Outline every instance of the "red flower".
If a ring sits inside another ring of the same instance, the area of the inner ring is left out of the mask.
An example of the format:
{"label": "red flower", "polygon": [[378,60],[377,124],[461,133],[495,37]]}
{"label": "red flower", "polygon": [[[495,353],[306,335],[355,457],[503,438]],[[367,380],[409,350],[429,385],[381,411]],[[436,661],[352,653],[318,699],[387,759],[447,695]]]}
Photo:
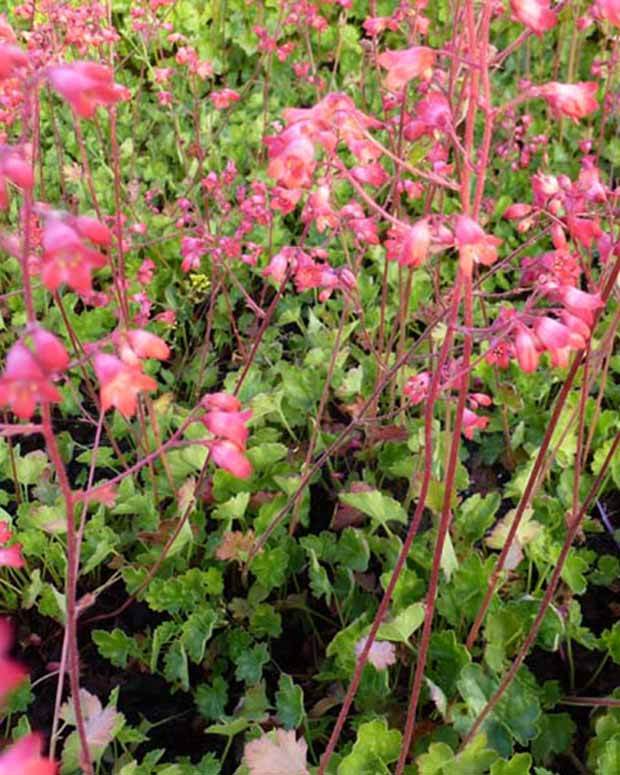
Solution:
{"label": "red flower", "polygon": [[48,68],[48,79],[50,84],[70,105],[77,115],[86,118],[91,118],[99,105],[110,106],[127,97],[127,90],[114,82],[111,69],[98,63],[79,61],[68,64],[64,64]]}
{"label": "red flower", "polygon": [[106,411],[112,406],[116,407],[125,418],[130,418],[135,414],[137,406],[137,394],[143,391],[151,391],[157,389],[157,381],[143,373],[139,366],[128,365],[114,355],[99,353],[94,358],[94,364],[95,372],[100,383],[100,397],[102,411]]}
{"label": "red flower", "polygon": [[418,77],[427,78],[433,66],[435,58],[435,53],[431,48],[420,46],[415,46],[408,49],[397,51],[385,51],[377,59],[379,65],[387,69],[386,86],[391,91],[399,91],[412,79]]}
{"label": "red flower", "polygon": [[574,84],[567,84],[552,82],[541,87],[540,92],[555,112],[572,119],[576,123],[581,118],[597,110],[599,106],[595,97],[598,87],[597,82],[582,82]]}

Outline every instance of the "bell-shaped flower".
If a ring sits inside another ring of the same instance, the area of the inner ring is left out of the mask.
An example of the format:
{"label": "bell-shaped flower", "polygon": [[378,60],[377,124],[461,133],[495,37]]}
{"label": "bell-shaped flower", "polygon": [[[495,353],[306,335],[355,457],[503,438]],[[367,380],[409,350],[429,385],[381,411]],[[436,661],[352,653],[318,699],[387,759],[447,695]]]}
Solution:
{"label": "bell-shaped flower", "polygon": [[44,249],[41,276],[44,285],[51,291],[57,290],[62,284],[66,284],[80,294],[92,294],[92,281],[91,274],[93,270],[103,267],[106,263],[105,256],[85,245],[77,231],[68,223],[58,218],[52,217],[46,221],[43,233],[42,243]]}
{"label": "bell-shaped flower", "polygon": [[15,76],[20,68],[25,67],[28,63],[28,55],[23,51],[19,47],[9,43],[2,43],[0,46],[0,81]]}
{"label": "bell-shaped flower", "polygon": [[550,9],[549,0],[511,0],[511,7],[514,17],[535,34],[540,35],[554,27],[557,23],[558,19],[556,13]]}
{"label": "bell-shaped flower", "polygon": [[77,61],[50,67],[47,72],[48,80],[53,89],[65,99],[78,116],[85,118],[92,118],[98,106],[110,106],[127,97],[127,90],[114,82],[112,70],[108,67],[94,62],[82,61]]}
{"label": "bell-shaped flower", "polygon": [[7,181],[19,188],[23,190],[30,190],[34,184],[34,177],[32,171],[32,166],[21,150],[8,146],[0,147],[0,209],[6,209],[9,203],[9,199],[7,185]]}
{"label": "bell-shaped flower", "polygon": [[552,82],[540,87],[540,93],[546,100],[550,106],[557,114],[571,119],[576,123],[582,118],[597,110],[599,105],[595,95],[599,85],[595,82],[583,82],[571,84]]}
{"label": "bell-shaped flower", "polygon": [[536,340],[529,330],[524,326],[520,326],[516,334],[514,344],[516,354],[519,365],[522,370],[527,373],[531,373],[537,369],[540,357],[537,346]]}
{"label": "bell-shaped flower", "polygon": [[30,419],[34,413],[37,403],[60,402],[62,398],[59,392],[50,379],[51,375],[44,365],[46,356],[42,354],[42,360],[21,342],[17,342],[9,350],[4,371],[0,379],[0,405],[9,406],[15,415],[22,419]]}
{"label": "bell-shaped flower", "polygon": [[157,389],[157,382],[151,377],[143,373],[139,366],[129,365],[116,356],[104,353],[97,353],[94,358],[94,369],[100,384],[100,394],[101,408],[103,413],[113,406],[126,418],[130,418],[135,414],[137,407],[137,395],[143,391],[151,391]]}
{"label": "bell-shaped flower", "polygon": [[208,430],[216,436],[222,437],[234,442],[240,448],[245,449],[249,431],[246,425],[252,414],[250,409],[244,412],[234,411],[225,411],[214,409],[205,414],[203,421]]}
{"label": "bell-shaped flower", "polygon": [[[17,662],[9,656],[13,643],[13,629],[8,619],[2,618],[0,621],[0,703],[3,703],[6,696],[12,692],[23,682],[27,675],[27,671]],[[10,775],[15,775],[19,770],[15,770]],[[2,760],[0,755],[0,764]],[[2,771],[0,767],[0,775]]]}
{"label": "bell-shaped flower", "polygon": [[485,233],[478,223],[468,216],[462,215],[457,217],[455,228],[455,242],[459,252],[461,269],[465,275],[471,276],[474,264],[479,263],[488,266],[493,264],[497,258],[497,247],[501,244],[502,240]]}
{"label": "bell-shaped flower", "polygon": [[388,50],[379,55],[377,59],[379,65],[387,70],[386,87],[391,91],[400,91],[411,79],[420,77],[428,78],[432,72],[435,59],[435,53],[432,49],[422,46],[415,46],[408,49],[400,50]]}
{"label": "bell-shaped flower", "polygon": [[41,756],[43,742],[41,736],[36,733],[30,733],[20,739],[0,754],[0,775],[55,775],[58,771],[56,763],[51,760]]}
{"label": "bell-shaped flower", "polygon": [[471,440],[473,439],[475,430],[478,429],[482,430],[487,427],[490,418],[479,415],[467,408],[464,408],[463,412],[462,431],[465,437]]}
{"label": "bell-shaped flower", "polygon": [[410,227],[401,227],[390,229],[390,238],[385,242],[388,260],[396,260],[400,266],[418,267],[425,263],[429,256],[431,241],[431,232],[427,218],[423,218]]}
{"label": "bell-shaped flower", "polygon": [[252,474],[252,465],[240,447],[232,441],[225,439],[216,439],[218,440],[208,442],[214,462],[221,468],[227,471],[237,478],[249,478]]}
{"label": "bell-shaped flower", "polygon": [[137,329],[124,332],[116,332],[115,339],[118,345],[119,355],[124,362],[130,365],[139,366],[141,359],[150,358],[161,360],[168,360],[171,351],[165,341],[158,336],[142,329]]}
{"label": "bell-shaped flower", "polygon": [[616,27],[620,27],[620,0],[595,0],[595,1],[591,9],[595,17],[603,21],[606,21]]}

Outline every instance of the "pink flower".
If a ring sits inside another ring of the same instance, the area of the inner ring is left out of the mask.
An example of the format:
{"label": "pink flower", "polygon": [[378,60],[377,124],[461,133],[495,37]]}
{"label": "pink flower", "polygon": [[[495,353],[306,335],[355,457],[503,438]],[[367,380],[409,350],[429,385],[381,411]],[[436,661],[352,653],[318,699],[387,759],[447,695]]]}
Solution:
{"label": "pink flower", "polygon": [[219,436],[234,442],[239,448],[244,449],[249,435],[249,431],[246,425],[252,414],[250,410],[243,412],[233,411],[211,410],[204,416],[203,421],[208,430],[215,435]]}
{"label": "pink flower", "polygon": [[0,209],[6,209],[9,203],[9,199],[6,184],[7,181],[24,190],[30,190],[34,184],[34,180],[31,164],[19,150],[8,146],[4,148],[0,148]]}
{"label": "pink flower", "polygon": [[219,110],[226,109],[232,104],[240,99],[240,94],[233,90],[226,88],[219,91],[213,91],[209,96],[215,108]]}
{"label": "pink flower", "polygon": [[421,372],[420,374],[414,375],[408,379],[403,389],[403,392],[414,406],[426,399],[431,381],[431,374],[428,372]]}
{"label": "pink flower", "polygon": [[85,118],[91,118],[99,105],[111,106],[127,97],[127,90],[114,82],[111,69],[97,63],[85,61],[78,61],[66,64],[50,67],[48,71],[48,79],[52,87],[67,101],[78,116]]}
{"label": "pink flower", "polygon": [[[0,621],[0,702],[4,702],[6,696],[16,689],[23,681],[27,675],[27,671],[18,663],[13,660],[9,655],[13,642],[13,632],[9,619],[3,618]],[[0,775],[4,772],[1,768],[2,760],[2,756],[0,756]],[[15,775],[16,771],[12,771],[10,775]]]}
{"label": "pink flower", "polygon": [[599,106],[595,96],[599,85],[595,82],[582,82],[574,84],[567,84],[552,82],[540,87],[540,94],[545,98],[552,109],[558,114],[570,118],[576,123],[581,118],[597,110]]}
{"label": "pink flower", "polygon": [[408,49],[396,51],[389,50],[382,53],[377,60],[379,65],[387,69],[386,86],[391,91],[399,91],[412,79],[418,77],[428,78],[433,66],[435,58],[435,53],[432,49],[421,46],[415,46]]}
{"label": "pink flower", "polygon": [[246,744],[244,751],[244,761],[249,771],[249,775],[309,775],[307,764],[307,744],[303,738],[296,739],[296,734],[294,730],[286,731],[278,728],[272,735],[264,735]]}
{"label": "pink flower", "polygon": [[539,353],[536,345],[536,341],[528,329],[524,327],[520,327],[515,338],[515,349],[519,366],[524,372],[529,373],[535,371],[538,366],[539,360]]}
{"label": "pink flower", "polygon": [[602,20],[607,21],[614,26],[620,27],[620,0],[596,0],[593,5],[591,10],[596,18]]}
{"label": "pink flower", "polygon": [[553,28],[558,22],[557,16],[549,7],[549,0],[511,0],[511,7],[515,18],[526,26],[533,32],[539,35]]}
{"label": "pink flower", "polygon": [[80,215],[71,220],[71,224],[76,230],[80,236],[88,239],[97,245],[108,246],[112,240],[112,235],[109,228],[97,219],[93,217]]}
{"label": "pink flower", "polygon": [[232,441],[226,439],[220,440],[219,439],[208,443],[211,450],[214,462],[220,467],[227,471],[237,478],[249,478],[252,474],[252,467],[250,462],[240,447]]}
{"label": "pink flower", "polygon": [[14,414],[23,419],[29,419],[34,412],[37,403],[60,402],[62,398],[58,390],[50,381],[50,375],[44,366],[45,356],[42,361],[29,349],[22,342],[17,342],[11,348],[7,356],[5,369],[0,380],[0,405],[9,405]]}
{"label": "pink flower", "polygon": [[44,228],[42,242],[44,250],[41,276],[43,283],[49,290],[56,291],[61,284],[66,284],[82,295],[92,293],[92,285],[91,272],[95,269],[103,267],[106,263],[106,259],[104,255],[88,247],[83,243],[78,231],[67,222],[51,216],[47,221]]}
{"label": "pink flower", "polygon": [[135,414],[137,407],[137,394],[143,391],[151,391],[157,388],[156,381],[142,372],[138,366],[128,365],[115,356],[103,353],[97,353],[94,358],[94,366],[96,375],[100,383],[100,394],[101,406],[103,413],[114,405],[125,418],[130,418]]}
{"label": "pink flower", "polygon": [[24,67],[28,64],[28,55],[18,47],[11,44],[0,44],[0,81],[14,76],[19,68]]}
{"label": "pink flower", "polygon": [[[368,662],[374,666],[378,670],[383,670],[394,664],[396,660],[395,646],[391,643],[386,641],[374,641],[368,653]],[[367,638],[363,637],[355,644],[355,653],[358,658],[366,646]]]}
{"label": "pink flower", "polygon": [[307,187],[311,184],[315,163],[315,154],[314,145],[307,135],[303,134],[299,124],[294,124],[278,136],[265,138],[269,155],[268,174],[280,185],[288,189],[295,189]]}
{"label": "pink flower", "polygon": [[492,365],[496,365],[500,368],[504,369],[508,368],[512,357],[514,357],[514,349],[509,342],[500,341],[490,348],[485,355],[485,361]]}
{"label": "pink flower", "polygon": [[431,233],[427,217],[423,218],[410,227],[389,230],[392,239],[386,240],[387,260],[396,260],[402,266],[419,267],[426,261],[429,255],[431,240]]}
{"label": "pink flower", "polygon": [[503,217],[509,220],[518,219],[524,218],[530,214],[532,210],[532,206],[528,204],[522,203],[515,203],[507,208],[503,213]]}
{"label": "pink flower", "polygon": [[119,341],[119,355],[124,362],[130,365],[139,365],[140,359],[151,358],[159,360],[167,360],[170,355],[170,350],[167,344],[158,336],[142,329],[136,329],[122,333],[120,331],[117,338]]}
{"label": "pink flower", "polygon": [[491,265],[497,260],[497,248],[503,240],[486,234],[480,226],[468,216],[462,215],[457,217],[455,229],[456,244],[459,250],[461,271],[467,275],[471,275],[474,263],[481,263],[487,266]]}
{"label": "pink flower", "polygon": [[464,436],[472,441],[476,428],[482,430],[488,426],[489,418],[478,415],[474,412],[467,408],[465,408],[463,412],[463,416],[462,431]]}
{"label": "pink flower", "polygon": [[0,754],[0,775],[37,775],[56,775],[57,769],[55,762],[41,756],[42,742],[41,736],[36,733],[31,733],[20,739]]}
{"label": "pink flower", "polygon": [[537,318],[534,324],[534,330],[539,339],[546,348],[550,350],[566,347],[569,341],[569,331],[566,326],[547,316]]}
{"label": "pink flower", "polygon": [[228,412],[237,412],[241,410],[241,403],[237,398],[224,392],[217,392],[219,393],[207,394],[202,398],[201,403],[206,409],[216,409]]}
{"label": "pink flower", "polygon": [[8,547],[4,547],[0,548],[0,567],[22,568],[26,565],[22,553],[22,545],[18,543]]}

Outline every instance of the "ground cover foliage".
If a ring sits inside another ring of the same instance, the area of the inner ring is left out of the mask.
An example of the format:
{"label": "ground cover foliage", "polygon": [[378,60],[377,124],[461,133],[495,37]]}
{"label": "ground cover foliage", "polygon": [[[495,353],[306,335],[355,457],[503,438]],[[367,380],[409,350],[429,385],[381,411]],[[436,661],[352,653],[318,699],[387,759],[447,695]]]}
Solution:
{"label": "ground cover foliage", "polygon": [[0,412],[0,686],[3,726],[0,773],[158,775],[381,775],[616,773],[620,770],[620,534],[620,425],[617,189],[620,2],[323,0],[111,0],[103,2],[10,2],[0,21]]}

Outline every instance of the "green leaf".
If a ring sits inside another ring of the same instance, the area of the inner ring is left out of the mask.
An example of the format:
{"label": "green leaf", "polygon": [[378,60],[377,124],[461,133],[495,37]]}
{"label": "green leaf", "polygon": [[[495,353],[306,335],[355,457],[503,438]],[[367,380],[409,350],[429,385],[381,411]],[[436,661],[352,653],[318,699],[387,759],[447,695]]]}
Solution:
{"label": "green leaf", "polygon": [[388,521],[394,521],[403,524],[407,524],[407,516],[402,506],[399,502],[392,498],[383,494],[377,490],[370,490],[370,491],[342,493],[338,496],[343,503],[358,509],[369,516],[376,524],[386,526]]}
{"label": "green leaf", "polygon": [[197,687],[195,697],[197,707],[201,715],[208,720],[212,720],[221,719],[225,713],[225,708],[228,701],[228,685],[222,676],[216,676],[213,680],[211,684],[202,684]]}
{"label": "green leaf", "polygon": [[273,606],[265,603],[261,603],[252,609],[250,617],[250,629],[252,633],[258,637],[272,637],[276,638],[280,636],[282,632],[282,617],[280,613],[275,610]]}
{"label": "green leaf", "polygon": [[370,557],[370,552],[368,543],[362,531],[348,526],[342,533],[338,543],[336,554],[337,561],[354,571],[363,572],[367,570]]}
{"label": "green leaf", "polygon": [[501,502],[501,496],[494,492],[483,496],[478,493],[468,498],[460,504],[455,517],[455,532],[470,544],[481,539],[494,522],[496,514]]}
{"label": "green leaf", "polygon": [[[490,715],[488,720],[497,722],[519,743],[524,746],[538,734],[537,723],[541,714],[539,700],[535,693],[517,677],[508,688]],[[472,664],[464,666],[457,684],[460,694],[470,710],[472,720],[480,713],[499,685],[499,679],[486,675],[480,665]]]}
{"label": "green leaf", "polygon": [[301,687],[295,684],[289,675],[283,674],[280,677],[276,694],[276,705],[278,717],[285,729],[295,729],[301,725],[305,714],[304,710],[303,691]]}
{"label": "green leaf", "polygon": [[214,629],[218,621],[218,613],[213,609],[204,607],[189,616],[183,625],[182,630],[183,634],[182,639],[188,655],[191,660],[196,663],[200,663],[203,659],[207,641],[211,638]]}
{"label": "green leaf", "polygon": [[183,645],[180,641],[175,641],[166,654],[164,658],[164,677],[171,683],[179,683],[185,691],[189,691],[189,674],[187,653]]}
{"label": "green leaf", "polygon": [[235,661],[236,666],[235,675],[238,681],[243,681],[249,685],[256,684],[261,679],[264,665],[268,663],[270,659],[268,648],[265,644],[257,644],[251,649],[244,651]]}
{"label": "green leaf", "polygon": [[431,743],[427,753],[419,757],[418,762],[419,775],[453,775],[460,773],[471,775],[481,775],[488,772],[488,768],[497,758],[497,753],[486,747],[487,743],[485,734],[481,734],[475,737],[471,742],[461,753],[456,756],[450,747],[444,743]]}
{"label": "green leaf", "polygon": [[526,753],[515,754],[509,761],[500,760],[495,762],[491,767],[490,775],[529,775],[531,770],[532,763],[532,759],[530,755]]}
{"label": "green leaf", "polygon": [[377,634],[377,639],[404,643],[408,643],[409,640],[414,631],[419,628],[424,621],[425,615],[425,608],[423,603],[419,602],[411,605],[399,613],[391,621],[385,622],[380,626]]}
{"label": "green leaf", "polygon": [[134,639],[126,635],[122,630],[116,628],[111,631],[97,630],[93,631],[92,637],[101,655],[117,667],[125,668],[130,657],[135,657],[139,655],[139,650]]}
{"label": "green leaf", "polygon": [[310,589],[315,597],[319,599],[325,597],[326,603],[329,607],[333,593],[333,589],[326,570],[319,562],[313,549],[308,550],[310,559],[309,568]]}
{"label": "green leaf", "polygon": [[616,622],[611,629],[604,630],[600,637],[601,641],[607,650],[612,659],[616,664],[620,664],[620,622]]}
{"label": "green leaf", "polygon": [[267,549],[255,557],[251,564],[251,570],[261,584],[268,590],[281,586],[285,582],[289,561],[289,557],[286,551],[281,547],[276,547],[271,549]]}
{"label": "green leaf", "polygon": [[539,722],[539,733],[532,744],[532,752],[536,760],[546,764],[550,762],[554,755],[567,752],[570,748],[576,729],[575,723],[567,713],[558,714],[543,714]]}
{"label": "green leaf", "polygon": [[378,775],[389,772],[387,765],[396,760],[399,755],[402,735],[398,730],[389,730],[386,720],[382,719],[361,724],[357,732],[357,738],[352,750],[341,762],[337,771],[337,775]]}

